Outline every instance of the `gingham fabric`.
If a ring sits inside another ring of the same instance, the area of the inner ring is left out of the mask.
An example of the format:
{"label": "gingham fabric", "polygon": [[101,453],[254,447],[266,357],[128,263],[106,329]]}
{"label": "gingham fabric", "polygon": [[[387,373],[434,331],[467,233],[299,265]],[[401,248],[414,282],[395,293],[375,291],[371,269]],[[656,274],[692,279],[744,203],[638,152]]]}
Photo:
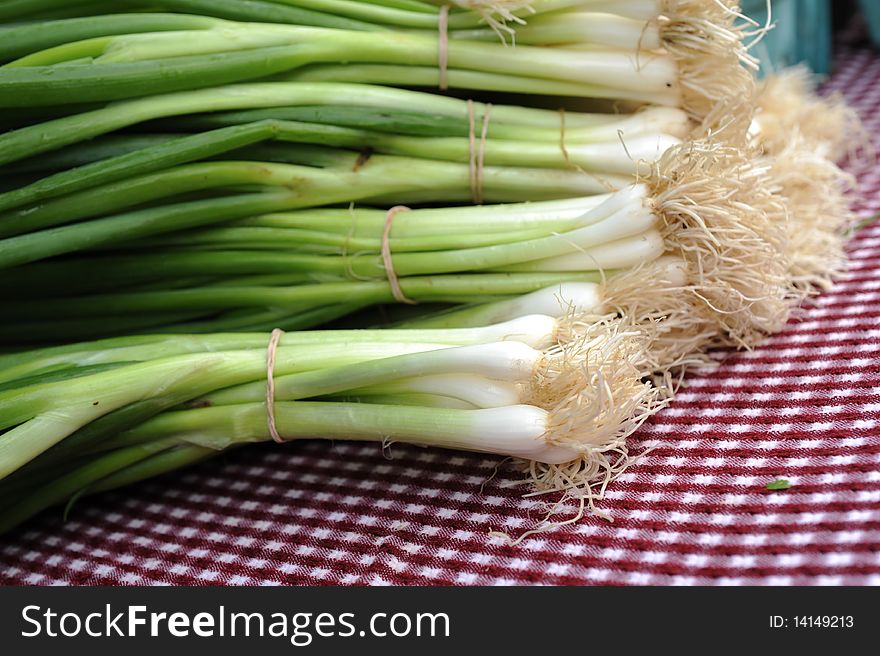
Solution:
{"label": "gingham fabric", "polygon": [[[851,269],[801,320],[754,352],[731,355],[718,370],[690,377],[688,389],[633,438],[634,450],[657,446],[611,486],[603,506],[614,523],[594,516],[512,546],[487,534],[492,529],[516,534],[535,524],[542,514],[539,501],[521,498],[514,473],[492,475],[500,459],[394,445],[390,458],[375,445],[312,442],[252,447],[200,467],[78,503],[65,524],[58,511],[45,513],[0,542],[0,584],[216,584],[239,585],[318,584],[880,584],[880,223],[860,231],[850,243]],[[864,48],[839,50],[838,72],[827,88],[840,90],[861,113],[880,150],[880,59]],[[880,168],[861,176],[857,192],[859,213],[868,216],[880,210]],[[770,492],[764,485],[780,476],[793,483],[788,491]]]}

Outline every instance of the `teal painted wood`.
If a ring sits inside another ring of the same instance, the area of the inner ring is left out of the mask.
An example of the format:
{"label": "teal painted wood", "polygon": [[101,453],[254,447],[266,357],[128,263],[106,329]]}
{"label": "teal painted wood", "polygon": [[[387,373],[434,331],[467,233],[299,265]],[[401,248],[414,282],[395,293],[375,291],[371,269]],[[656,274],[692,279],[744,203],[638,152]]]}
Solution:
{"label": "teal painted wood", "polygon": [[[832,41],[831,10],[830,0],[772,0],[772,20],[775,26],[752,50],[752,54],[761,60],[761,75],[804,62],[816,73],[822,75],[830,73]],[[763,26],[767,21],[767,0],[742,0],[743,13]],[[864,4],[871,5],[880,18],[880,3],[876,0],[864,0]]]}
{"label": "teal painted wood", "polygon": [[880,47],[880,3],[876,0],[860,0],[860,6],[868,26],[871,38],[876,47]]}

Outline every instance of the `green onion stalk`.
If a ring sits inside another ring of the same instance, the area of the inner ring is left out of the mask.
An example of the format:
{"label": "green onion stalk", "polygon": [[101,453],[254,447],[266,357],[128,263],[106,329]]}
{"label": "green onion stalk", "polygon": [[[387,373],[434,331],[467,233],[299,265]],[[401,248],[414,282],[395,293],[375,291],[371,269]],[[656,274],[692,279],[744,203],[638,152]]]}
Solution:
{"label": "green onion stalk", "polygon": [[[173,13],[124,13],[63,19],[53,23],[27,21],[0,27],[0,55],[7,60],[0,75],[0,107],[34,108],[117,100],[287,75],[310,79],[444,87],[630,101],[681,107],[700,120],[710,115],[718,101],[750,93],[753,62],[742,43],[748,29],[735,27],[735,3],[688,0],[585,2],[578,0],[547,0],[533,3],[473,2],[451,8],[446,33],[439,30],[442,8],[419,1],[402,7],[379,3],[318,0],[255,2],[167,0],[148,4]],[[27,16],[27,8],[46,10],[39,0],[16,0],[0,14],[8,21]],[[514,29],[517,46],[511,49],[496,39]],[[124,3],[121,8],[139,9],[142,3]],[[249,21],[226,20],[218,15]]]}
{"label": "green onion stalk", "polygon": [[[0,357],[0,531],[7,531],[41,510],[188,465],[248,443],[308,438],[372,440],[386,445],[399,442],[504,455],[519,459],[540,491],[563,490],[589,499],[626,457],[624,438],[660,405],[658,390],[642,378],[646,337],[621,319],[571,315],[563,320],[537,315],[480,329],[307,331],[283,334],[268,369],[269,334],[217,334],[201,336],[127,337]],[[267,374],[273,381],[273,393],[267,397]]]}

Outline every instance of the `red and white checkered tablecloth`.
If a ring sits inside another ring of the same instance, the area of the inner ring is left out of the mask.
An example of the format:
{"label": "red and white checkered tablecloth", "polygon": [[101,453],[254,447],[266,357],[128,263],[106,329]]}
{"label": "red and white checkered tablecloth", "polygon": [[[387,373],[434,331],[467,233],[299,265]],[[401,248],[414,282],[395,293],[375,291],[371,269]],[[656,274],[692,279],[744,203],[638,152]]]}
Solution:
{"label": "red and white checkered tablecloth", "polygon": [[[9,584],[649,584],[880,584],[880,223],[861,229],[850,244],[851,268],[803,319],[753,352],[733,355],[716,371],[693,377],[674,403],[634,437],[635,451],[650,443],[658,446],[611,486],[602,507],[614,518],[613,524],[594,516],[512,547],[486,533],[493,528],[517,534],[541,518],[540,502],[521,498],[515,475],[501,473],[480,489],[500,459],[395,445],[390,460],[373,444],[311,442],[253,447],[200,467],[78,503],[66,524],[58,511],[45,513],[12,535],[0,538],[0,583]],[[880,58],[868,50],[847,46],[839,51],[837,73],[827,87],[841,91],[861,114],[880,151]],[[857,204],[866,217],[880,210],[880,167],[860,176]],[[764,485],[778,476],[792,481],[791,490],[768,492]]]}

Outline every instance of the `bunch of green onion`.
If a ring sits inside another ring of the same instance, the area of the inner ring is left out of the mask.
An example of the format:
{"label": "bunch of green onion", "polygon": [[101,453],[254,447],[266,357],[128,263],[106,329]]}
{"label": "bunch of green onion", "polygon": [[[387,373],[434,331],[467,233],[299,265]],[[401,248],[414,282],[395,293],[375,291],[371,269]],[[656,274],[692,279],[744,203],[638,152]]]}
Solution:
{"label": "bunch of green onion", "polygon": [[274,439],[266,417],[269,409],[281,440],[309,438],[377,440],[387,444],[398,441],[507,455],[532,461],[534,481],[551,489],[560,477],[576,478],[584,470],[593,479],[600,464],[610,469],[622,453],[622,442],[657,406],[657,390],[643,380],[646,342],[639,331],[613,318],[571,316],[562,320],[536,314],[486,328],[326,331],[286,333],[272,356],[273,395],[266,405],[267,334],[219,334],[202,336],[130,337],[0,356],[0,477],[0,531],[7,530],[44,508],[191,464],[242,444]]}
{"label": "bunch of green onion", "polygon": [[[85,3],[74,0],[13,0],[0,9],[0,20],[11,24],[0,32],[0,58],[9,69],[0,80],[0,107],[41,107],[105,101],[277,76],[293,79],[440,87],[632,101],[683,107],[706,115],[714,102],[743,90],[749,76],[736,63],[748,60],[740,46],[741,34],[733,29],[733,12],[725,4],[695,0],[601,0],[537,0],[533,2],[467,2],[447,8],[419,0],[354,2],[343,0],[174,0]],[[515,31],[517,48],[509,48],[499,41],[500,26]],[[171,13],[143,12],[156,7]]]}
{"label": "bunch of green onion", "polygon": [[[639,184],[614,194],[545,202],[401,211],[393,217],[388,244],[391,268],[387,269],[381,255],[386,211],[360,208],[319,209],[261,215],[206,228],[175,233],[74,257],[56,258],[9,269],[0,284],[10,319],[0,329],[0,342],[10,345],[99,337],[118,332],[213,332],[229,330],[297,329],[311,327],[371,305],[395,302],[388,276],[396,276],[406,303],[489,303],[565,283],[599,283],[614,271],[629,269],[662,256],[665,246],[654,215],[646,205],[647,187]],[[595,309],[566,295],[562,306],[572,300],[579,309]],[[26,218],[39,216],[39,209]]]}
{"label": "bunch of green onion", "polygon": [[[0,136],[0,162],[26,180],[0,195],[0,269],[74,251],[272,212],[352,201],[383,203],[468,201],[476,192],[487,201],[538,200],[600,193],[626,184],[634,172],[657,158],[686,132],[686,118],[679,110],[660,108],[621,117],[591,114],[566,115],[565,144],[560,144],[560,114],[554,111],[502,106],[493,107],[484,145],[475,145],[467,103],[454,99],[437,99],[429,94],[359,85],[267,83],[148,97],[21,128]],[[184,135],[155,134],[113,134],[102,140],[92,138],[156,117],[253,106],[272,108],[254,115],[218,114],[200,120],[228,125]],[[486,117],[488,105],[479,105],[480,116]],[[359,128],[335,124],[357,121]],[[286,120],[292,113],[305,120]]]}

